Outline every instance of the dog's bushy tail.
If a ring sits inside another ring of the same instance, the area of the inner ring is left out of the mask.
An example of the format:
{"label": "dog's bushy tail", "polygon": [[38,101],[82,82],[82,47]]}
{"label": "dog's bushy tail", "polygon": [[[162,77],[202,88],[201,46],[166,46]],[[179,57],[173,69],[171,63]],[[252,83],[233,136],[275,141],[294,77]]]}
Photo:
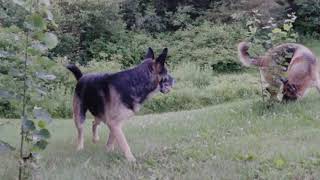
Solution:
{"label": "dog's bushy tail", "polygon": [[77,80],[78,81],[82,76],[83,75],[81,71],[77,66],[73,64],[70,64],[65,67],[72,72]]}
{"label": "dog's bushy tail", "polygon": [[238,52],[239,58],[242,63],[244,66],[249,67],[252,63],[251,64],[251,59],[250,59],[248,51],[249,49],[249,43],[245,42],[242,42],[238,44]]}

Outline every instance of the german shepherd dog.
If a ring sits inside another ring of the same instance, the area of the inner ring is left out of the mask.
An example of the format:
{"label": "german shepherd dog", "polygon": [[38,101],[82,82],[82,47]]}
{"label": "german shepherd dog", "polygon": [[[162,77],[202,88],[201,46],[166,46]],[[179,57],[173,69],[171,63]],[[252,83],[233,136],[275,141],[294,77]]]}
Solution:
{"label": "german shepherd dog", "polygon": [[[310,87],[316,87],[320,94],[319,62],[316,57],[311,50],[304,46],[300,44],[292,43],[288,43],[282,44],[271,49],[263,56],[257,57],[250,57],[249,52],[248,54],[249,44],[246,42],[241,42],[238,46],[238,51],[239,57],[241,61],[244,66],[249,66],[253,65],[259,67],[261,75],[264,81],[268,83],[269,86],[278,87],[280,92],[282,86],[282,100],[286,101],[291,100],[296,100],[302,98]],[[274,78],[274,74],[270,73],[270,67],[278,67],[280,71],[285,71],[288,77],[280,77]],[[280,57],[284,57],[287,62],[288,63],[288,67],[279,66],[277,61]],[[273,93],[269,91],[272,97],[278,93]],[[284,56],[291,54],[289,58]]]}
{"label": "german shepherd dog", "polygon": [[77,82],[73,99],[73,112],[75,124],[78,133],[77,140],[77,150],[83,149],[84,145],[84,139],[83,124],[85,120],[86,112],[88,109],[94,117],[94,121],[92,126],[93,138],[93,142],[96,143],[99,139],[97,128],[101,122],[106,123],[110,131],[106,146],[106,148],[109,152],[113,150],[116,143],[123,152],[127,160],[131,161],[135,161],[135,158],[132,153],[122,130],[122,125],[124,121],[138,112],[143,102],[149,98],[158,91],[162,93],[168,93],[173,86],[174,80],[169,74],[165,65],[168,50],[166,47],[159,56],[155,59],[153,50],[149,48],[146,54],[143,62],[139,65],[131,69],[112,74],[104,73],[99,74],[95,73],[82,74],[78,67],[74,65],[68,65],[67,67],[74,75],[78,82]]}

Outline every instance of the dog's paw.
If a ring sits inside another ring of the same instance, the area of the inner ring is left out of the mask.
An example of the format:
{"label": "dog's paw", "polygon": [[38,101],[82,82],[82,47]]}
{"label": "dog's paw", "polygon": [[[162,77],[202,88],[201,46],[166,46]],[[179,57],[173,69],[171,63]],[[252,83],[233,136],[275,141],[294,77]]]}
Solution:
{"label": "dog's paw", "polygon": [[106,145],[105,148],[107,152],[111,152],[114,151],[114,145]]}
{"label": "dog's paw", "polygon": [[136,162],[136,158],[132,155],[130,156],[126,156],[127,161],[130,162]]}
{"label": "dog's paw", "polygon": [[76,149],[78,151],[80,151],[84,149],[84,146],[82,145],[78,145]]}
{"label": "dog's paw", "polygon": [[97,137],[93,137],[93,140],[92,138],[93,143],[97,143],[100,139],[99,136],[95,136]]}

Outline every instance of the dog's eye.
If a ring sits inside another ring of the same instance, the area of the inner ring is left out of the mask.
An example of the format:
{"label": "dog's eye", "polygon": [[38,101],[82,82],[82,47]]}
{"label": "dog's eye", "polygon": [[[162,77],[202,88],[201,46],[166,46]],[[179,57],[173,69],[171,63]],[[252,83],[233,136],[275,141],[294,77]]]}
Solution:
{"label": "dog's eye", "polygon": [[162,82],[164,82],[168,81],[168,77],[166,76],[165,75],[162,79]]}
{"label": "dog's eye", "polygon": [[294,84],[292,87],[294,91],[297,91],[297,88]]}
{"label": "dog's eye", "polygon": [[290,91],[292,92],[296,92],[296,87],[294,85],[290,85],[289,88]]}

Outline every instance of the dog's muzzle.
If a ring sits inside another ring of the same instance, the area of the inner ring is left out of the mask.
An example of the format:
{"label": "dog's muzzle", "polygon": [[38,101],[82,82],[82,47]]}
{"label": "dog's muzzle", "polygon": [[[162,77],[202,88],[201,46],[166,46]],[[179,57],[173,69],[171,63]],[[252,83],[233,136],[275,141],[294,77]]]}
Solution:
{"label": "dog's muzzle", "polygon": [[175,80],[169,75],[168,75],[160,81],[160,92],[164,94],[169,93],[175,83]]}
{"label": "dog's muzzle", "polygon": [[283,101],[287,102],[292,101],[296,101],[298,98],[298,96],[294,96],[286,94],[284,94],[282,100],[283,98]]}

